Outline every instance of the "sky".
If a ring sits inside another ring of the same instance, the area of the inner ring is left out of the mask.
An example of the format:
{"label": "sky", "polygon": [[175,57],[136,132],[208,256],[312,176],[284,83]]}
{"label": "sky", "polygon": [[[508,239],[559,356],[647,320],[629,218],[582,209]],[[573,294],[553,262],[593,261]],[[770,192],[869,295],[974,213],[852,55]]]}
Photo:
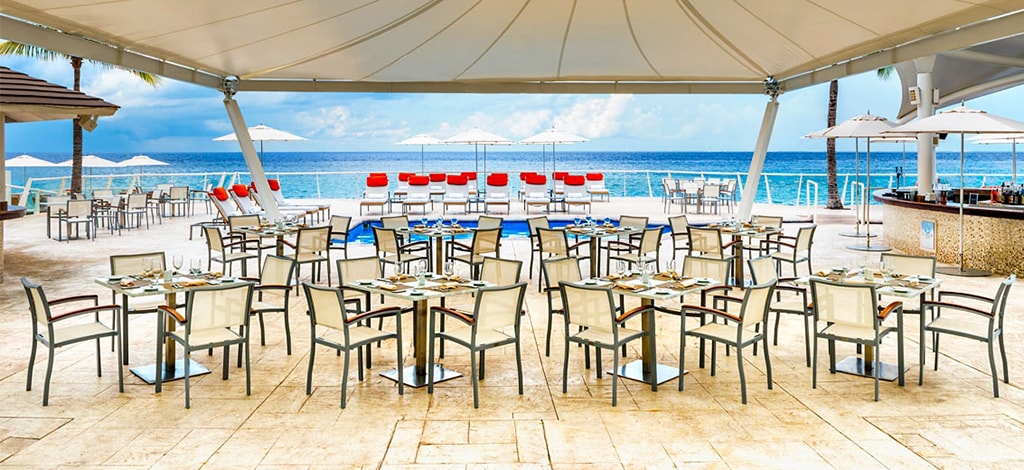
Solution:
{"label": "sky", "polygon": [[[442,139],[475,127],[518,141],[553,126],[591,139],[573,148],[580,151],[753,151],[767,99],[764,95],[595,95],[299,93],[242,92],[235,96],[250,127],[261,123],[305,137],[307,141],[265,143],[267,152],[413,151],[394,143],[416,134],[427,133]],[[84,134],[84,153],[239,152],[237,142],[215,142],[211,140],[232,131],[219,91],[165,78],[156,89],[125,72],[86,64],[83,68],[82,91],[122,106],[114,116],[101,118],[95,131]],[[769,151],[823,151],[826,143],[819,139],[802,139],[803,135],[826,127],[828,83],[783,93]],[[868,112],[894,120],[901,94],[899,78],[881,79],[871,72],[839,80],[838,122]],[[71,121],[10,124],[6,128],[6,154],[57,152],[71,154]],[[71,87],[72,71],[68,63],[0,55],[0,65],[65,86]],[[1024,87],[1018,87],[967,102],[968,106],[1024,121]],[[959,152],[959,139],[947,139],[937,150]],[[839,151],[853,151],[854,141],[847,139],[836,142]],[[466,151],[468,146],[450,146],[451,151]],[[990,150],[982,145],[967,144],[978,151]],[[522,151],[518,145],[507,149]]]}

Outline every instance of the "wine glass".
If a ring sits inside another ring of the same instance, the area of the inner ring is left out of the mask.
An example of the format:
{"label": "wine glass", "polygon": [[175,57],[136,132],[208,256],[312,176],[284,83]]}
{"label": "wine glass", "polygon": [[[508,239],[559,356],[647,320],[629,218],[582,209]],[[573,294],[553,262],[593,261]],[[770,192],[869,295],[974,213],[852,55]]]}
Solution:
{"label": "wine glass", "polygon": [[581,223],[581,218],[579,217],[575,217],[574,220],[574,226],[578,227]]}
{"label": "wine glass", "polygon": [[421,224],[425,227],[428,225],[429,221],[428,217],[424,216],[421,219]]}
{"label": "wine glass", "polygon": [[443,223],[444,221],[443,217],[437,217],[436,222],[436,228],[440,229],[441,228],[445,225]]}
{"label": "wine glass", "polygon": [[147,277],[152,273],[153,267],[153,259],[149,258],[142,259],[142,263],[143,275]]}
{"label": "wine glass", "polygon": [[669,273],[669,275],[673,278],[675,278],[677,273],[676,271],[677,267],[677,263],[675,259],[669,259],[667,263],[667,269]]}
{"label": "wine glass", "polygon": [[451,220],[451,226],[453,227],[457,227],[459,226],[459,222],[457,217],[452,217]]}
{"label": "wine glass", "polygon": [[616,270],[618,278],[620,278],[624,277],[627,265],[627,262],[623,260],[617,260],[616,263]]}
{"label": "wine glass", "polygon": [[645,284],[650,284],[650,280],[655,273],[656,263],[648,262],[643,268],[646,275],[647,280]]}
{"label": "wine glass", "polygon": [[444,275],[446,279],[451,280],[454,276],[454,262],[451,260],[446,260],[443,265]]}
{"label": "wine glass", "polygon": [[194,275],[199,275],[202,271],[202,262],[201,258],[197,257],[193,257],[190,261],[190,272]]}
{"label": "wine glass", "polygon": [[177,254],[179,255],[173,255],[172,260],[172,264],[174,268],[176,273],[182,268],[183,264],[183,255]]}
{"label": "wine glass", "polygon": [[611,224],[611,218],[609,217],[605,217],[603,221],[604,225],[606,226],[610,226]]}

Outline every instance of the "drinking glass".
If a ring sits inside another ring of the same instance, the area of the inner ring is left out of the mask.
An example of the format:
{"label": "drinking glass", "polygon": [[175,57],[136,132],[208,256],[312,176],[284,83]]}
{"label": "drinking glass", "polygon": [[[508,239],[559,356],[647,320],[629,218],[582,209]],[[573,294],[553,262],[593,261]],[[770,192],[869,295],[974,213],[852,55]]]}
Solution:
{"label": "drinking glass", "polygon": [[421,218],[421,224],[425,227],[428,225],[429,221],[428,217],[425,216]]}
{"label": "drinking glass", "polygon": [[179,271],[182,268],[183,264],[183,255],[174,255],[172,258],[172,264],[175,270],[175,272]]}
{"label": "drinking glass", "polygon": [[587,215],[586,218],[586,222],[588,226],[590,226],[594,225],[594,221],[592,217],[593,216]]}
{"label": "drinking glass", "polygon": [[149,258],[143,258],[142,262],[143,275],[148,277],[152,272],[153,268],[153,260]]}
{"label": "drinking glass", "polygon": [[677,264],[675,259],[670,259],[667,263],[667,268],[669,273],[673,278],[677,274],[676,272]]}
{"label": "drinking glass", "polygon": [[202,271],[202,262],[201,258],[197,257],[193,257],[190,261],[190,272],[194,275],[199,275]]}
{"label": "drinking glass", "polygon": [[444,224],[443,225],[444,220],[443,217],[437,217],[436,222],[436,227],[438,228],[442,228]]}
{"label": "drinking glass", "polygon": [[575,217],[574,220],[574,225],[578,227],[581,223],[581,218],[579,217]]}
{"label": "drinking glass", "polygon": [[443,269],[445,277],[450,280],[454,275],[454,262],[451,260],[445,260]]}
{"label": "drinking glass", "polygon": [[626,270],[627,264],[627,262],[623,260],[617,260],[616,263],[616,269],[618,277],[621,278],[624,276]]}
{"label": "drinking glass", "polygon": [[451,220],[451,225],[452,227],[456,227],[459,225],[458,218],[456,217],[452,217]]}
{"label": "drinking glass", "polygon": [[605,226],[610,225],[611,225],[611,221],[610,217],[605,217],[603,221]]}

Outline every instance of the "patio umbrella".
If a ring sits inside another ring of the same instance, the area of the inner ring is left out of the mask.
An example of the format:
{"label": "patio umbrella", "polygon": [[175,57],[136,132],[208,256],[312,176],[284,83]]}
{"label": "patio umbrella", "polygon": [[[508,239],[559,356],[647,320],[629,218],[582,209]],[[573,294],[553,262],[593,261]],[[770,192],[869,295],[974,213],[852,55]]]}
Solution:
{"label": "patio umbrella", "polygon": [[988,272],[976,269],[965,269],[964,264],[964,218],[963,214],[964,198],[964,134],[1011,134],[1024,133],[1024,123],[960,105],[962,106],[910,122],[892,129],[887,132],[910,133],[957,133],[961,135],[959,218],[959,243],[958,260],[959,264],[955,269],[939,268],[938,271],[946,274],[964,276],[986,276]]}
{"label": "patio umbrella", "polygon": [[486,173],[486,145],[509,145],[513,143],[510,140],[492,133],[484,131],[478,128],[474,128],[471,130],[457,134],[444,140],[443,143],[448,144],[473,144],[475,148],[475,156],[476,166],[475,171],[479,172],[479,161],[478,154],[480,144],[484,145],[484,173]]}
{"label": "patio umbrella", "polygon": [[[871,187],[870,152],[871,139],[882,137],[881,132],[891,129],[896,125],[882,117],[869,114],[856,116],[832,127],[809,134],[804,137],[811,138],[855,138],[855,155],[859,156],[859,138],[867,138],[867,161],[866,165],[867,181],[866,187],[869,195],[865,214],[866,224],[866,232],[865,237],[868,241],[863,245],[856,244],[846,247],[852,249],[862,251],[889,251],[889,247],[882,245],[871,246],[870,219],[870,191]],[[858,216],[855,234],[845,234],[849,236],[860,236],[859,228],[860,220]],[[857,173],[856,177],[859,182],[859,165],[855,162],[855,166]]]}
{"label": "patio umbrella", "polygon": [[[102,168],[110,168],[119,167],[118,163],[117,163],[92,154],[82,156],[82,168],[89,168],[90,176],[92,176],[92,169],[97,167]],[[55,166],[70,167],[73,165],[73,160],[67,160],[57,164]],[[89,181],[89,187],[91,190],[91,181]]]}
{"label": "patio umbrella", "polygon": [[[555,171],[556,157],[555,144],[570,143],[587,142],[588,139],[569,132],[556,129],[553,127],[519,142],[522,144],[540,144],[544,145],[548,144],[552,144],[552,152],[553,172]],[[546,173],[546,167],[542,167],[542,174]]]}
{"label": "patio umbrella", "polygon": [[[260,159],[262,164],[264,150],[263,149],[263,141],[295,141],[308,140],[300,136],[284,131],[278,130],[260,123],[259,125],[253,127],[249,127],[248,130],[251,140],[260,142]],[[233,132],[213,139],[215,141],[237,141],[237,137]]]}
{"label": "patio umbrella", "polygon": [[24,154],[4,161],[6,167],[23,167],[23,181],[27,181],[27,167],[52,167],[57,166],[53,163],[30,155]]}
{"label": "patio umbrella", "polygon": [[999,144],[1012,143],[1012,153],[1013,157],[1012,170],[1012,184],[1016,185],[1017,177],[1017,154],[1016,145],[1018,141],[1024,141],[1024,133],[1020,134],[988,135],[981,135],[968,139],[974,143],[987,144]]}
{"label": "patio umbrella", "polygon": [[141,166],[164,166],[169,165],[168,163],[154,159],[146,155],[137,155],[123,161],[117,163],[119,167],[137,167],[139,179],[138,185],[141,185]]}
{"label": "patio umbrella", "polygon": [[441,140],[427,134],[418,134],[396,143],[396,145],[417,145],[421,146],[421,173],[425,173],[424,154],[424,146],[429,145],[435,145],[443,143]]}

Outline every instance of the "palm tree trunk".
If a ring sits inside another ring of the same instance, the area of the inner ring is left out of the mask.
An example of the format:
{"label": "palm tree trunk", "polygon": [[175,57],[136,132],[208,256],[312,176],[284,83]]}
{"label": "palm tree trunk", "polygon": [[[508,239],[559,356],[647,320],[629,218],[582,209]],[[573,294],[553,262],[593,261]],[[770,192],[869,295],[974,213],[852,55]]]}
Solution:
{"label": "palm tree trunk", "polygon": [[[827,188],[828,194],[827,209],[843,209],[842,201],[839,194],[837,176],[837,168],[835,142],[834,137],[827,139]],[[829,102],[827,116],[827,126],[831,127],[836,125],[837,104],[838,92],[838,80],[831,80],[829,90]]]}
{"label": "palm tree trunk", "polygon": [[[82,128],[78,117],[72,120],[73,130],[73,140],[72,173],[71,189],[72,193],[82,193],[83,187],[82,160],[83,148],[83,141]],[[72,57],[70,61],[74,72],[74,80],[73,89],[80,92],[80,86],[82,59],[78,57]]]}

